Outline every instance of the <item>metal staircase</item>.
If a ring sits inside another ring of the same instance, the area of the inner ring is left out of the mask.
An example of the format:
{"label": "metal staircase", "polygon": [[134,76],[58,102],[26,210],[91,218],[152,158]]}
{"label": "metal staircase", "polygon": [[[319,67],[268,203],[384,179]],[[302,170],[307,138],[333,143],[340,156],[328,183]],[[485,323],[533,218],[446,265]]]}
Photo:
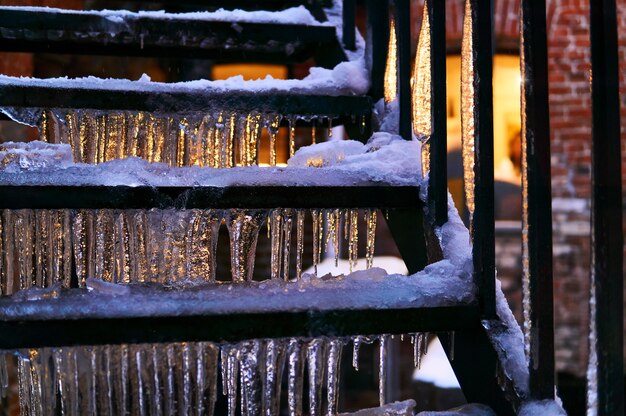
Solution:
{"label": "metal staircase", "polygon": [[[551,311],[551,273],[544,274],[550,260],[535,248],[529,259],[534,281],[530,294],[535,311],[533,325],[539,329],[539,339],[532,333],[530,390],[502,374],[507,352],[497,338],[508,330],[496,312],[494,251],[492,91],[491,2],[471,0],[476,127],[475,210],[472,233],[474,276],[478,292],[474,302],[423,307],[411,306],[411,292],[405,298],[386,303],[386,289],[370,290],[369,298],[380,299],[381,306],[372,309],[356,293],[339,303],[313,306],[308,296],[288,302],[281,293],[267,297],[267,307],[247,308],[244,301],[255,297],[248,287],[240,290],[241,303],[206,302],[224,295],[219,287],[199,294],[143,291],[132,287],[120,304],[88,293],[73,276],[71,288],[63,289],[63,308],[55,308],[56,299],[26,302],[10,297],[0,297],[0,348],[11,349],[79,345],[189,341],[235,341],[258,338],[334,336],[353,336],[365,334],[437,333],[442,340],[467,400],[487,404],[499,415],[513,414],[525,400],[553,398],[554,376]],[[431,165],[426,202],[419,199],[419,186],[402,186],[360,180],[346,186],[340,179],[322,173],[307,185],[284,185],[286,174],[263,186],[242,182],[210,187],[104,185],[85,182],[68,185],[36,184],[27,177],[0,173],[0,208],[4,210],[28,209],[273,208],[385,208],[386,221],[411,274],[442,258],[437,229],[447,221],[448,206],[446,168],[445,1],[426,1],[430,25],[432,97],[432,133],[429,140]],[[343,0],[341,20],[315,25],[176,19],[165,21],[151,15],[123,18],[88,13],[0,9],[0,50],[5,51],[199,58],[220,61],[293,63],[313,58],[318,66],[331,68],[345,60],[357,46],[355,31],[356,0]],[[207,113],[217,109],[301,116],[303,126],[311,116],[332,120],[333,125],[344,124],[351,136],[366,139],[376,127],[372,115],[375,102],[382,97],[390,22],[387,1],[365,1],[367,16],[366,57],[372,85],[367,96],[347,93],[219,91],[208,89],[156,89],[147,84],[126,88],[84,84],[78,86],[0,78],[0,107],[18,109],[78,109],[180,113]],[[545,16],[535,1],[522,1],[525,68],[529,77],[525,99],[544,110],[547,106],[545,34]],[[411,61],[409,0],[393,1],[398,54],[399,133],[407,140],[412,138],[410,82]],[[235,7],[278,9],[304,3],[319,21],[326,20],[331,1],[237,1]],[[549,191],[546,200],[531,203],[531,244],[537,223],[549,228]],[[527,112],[526,140],[547,140],[549,131],[543,117],[530,118]],[[527,162],[549,176],[549,148],[543,146],[539,158],[530,157]],[[221,2],[184,2],[210,7]],[[146,309],[139,308],[137,298],[152,305]],[[527,191],[536,199],[536,182]]]}

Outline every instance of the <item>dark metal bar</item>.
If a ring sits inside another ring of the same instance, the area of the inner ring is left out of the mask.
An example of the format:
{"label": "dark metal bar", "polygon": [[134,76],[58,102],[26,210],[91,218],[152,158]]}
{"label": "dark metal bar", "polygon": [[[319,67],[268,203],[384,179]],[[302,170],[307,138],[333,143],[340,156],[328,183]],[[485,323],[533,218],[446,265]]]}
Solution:
{"label": "dark metal bar", "polygon": [[400,113],[399,116],[399,134],[406,140],[411,140],[412,136],[412,132],[411,87],[410,83],[411,73],[411,12],[410,0],[395,0],[395,26],[397,45],[397,55],[398,61],[397,66],[398,72],[397,76],[398,82],[398,97]]}
{"label": "dark metal bar", "polygon": [[355,186],[291,186],[285,185],[263,186],[246,185],[193,187],[194,186],[165,187],[135,186],[59,186],[0,185],[0,209],[20,209],[24,208],[41,209],[89,209],[108,208],[112,209],[167,208],[189,209],[196,208],[267,208],[281,207],[304,208],[407,208],[420,206],[419,188],[410,186],[367,185]]}
{"label": "dark metal bar", "polygon": [[[218,21],[207,21],[179,18],[163,19],[133,15],[116,19],[92,13],[16,10],[4,9],[0,15],[0,51],[60,53],[102,55],[147,56],[210,59],[221,61],[281,62],[286,63],[304,61],[319,51],[329,50],[331,45],[337,42],[335,28],[328,26],[312,26],[289,24]],[[343,60],[334,54],[334,61],[327,60],[326,65],[332,67]]]}
{"label": "dark metal bar", "polygon": [[[0,297],[0,349],[50,346],[211,340],[216,341],[234,341],[253,338],[280,337],[347,336],[385,333],[392,334],[422,331],[462,329],[478,322],[478,307],[472,304],[450,305],[417,308],[411,306],[416,293],[403,293],[398,300],[398,291],[392,291],[394,300],[390,301],[390,294],[384,288],[379,291],[369,290],[365,297],[356,290],[346,289],[346,297],[328,296],[328,290],[311,288],[307,289],[308,298],[279,290],[263,294],[267,302],[260,303],[258,288],[236,286],[213,289],[196,289],[192,291],[173,291],[134,287],[122,296],[101,295],[81,289],[64,290],[59,298],[31,301]],[[370,305],[378,297],[385,308],[372,309]],[[311,296],[323,297],[327,300],[323,306]]]}
{"label": "dark metal bar", "polygon": [[366,0],[367,12],[366,57],[371,79],[370,95],[374,100],[378,100],[384,97],[384,76],[388,53],[389,33],[389,11],[388,0]]}
{"label": "dark metal bar", "polygon": [[447,186],[447,114],[446,81],[446,63],[445,0],[430,0],[425,3],[428,8],[430,27],[431,59],[431,110],[432,130],[430,140],[430,146],[431,162],[429,180],[428,205],[431,218],[437,226],[442,226],[447,220],[448,197]]}
{"label": "dark metal bar", "polygon": [[346,49],[352,50],[356,50],[356,0],[343,0],[343,28],[342,26],[343,34],[343,44]]}
{"label": "dark metal bar", "polygon": [[29,85],[18,80],[12,83],[3,80],[0,84],[0,107],[61,108],[82,109],[143,111],[185,114],[227,109],[234,111],[304,115],[311,115],[341,117],[362,116],[370,117],[372,104],[371,98],[367,96],[332,96],[299,94],[294,92],[214,91],[204,89],[192,90],[178,90],[174,87],[154,88],[149,85],[139,88],[125,90],[100,88],[84,88],[52,86],[48,84],[42,85]]}
{"label": "dark metal bar", "polygon": [[493,0],[471,0],[471,7],[473,30],[473,48],[475,107],[475,211],[473,221],[473,257],[475,278],[479,288],[480,302],[484,317],[488,319],[496,317],[495,306],[495,264],[494,219],[494,172],[493,149],[493,111],[492,88],[492,71],[493,51],[492,22]]}
{"label": "dark metal bar", "polygon": [[554,398],[555,373],[554,354],[552,246],[552,232],[550,139],[546,17],[546,0],[522,0],[521,8],[522,108],[522,138],[523,160],[522,167],[524,179],[523,206],[524,210],[523,217],[527,233],[524,248],[527,252],[528,264],[526,282],[529,294],[530,355],[529,359],[530,389],[532,398],[539,400]]}
{"label": "dark metal bar", "polygon": [[391,209],[386,212],[385,217],[389,229],[408,270],[410,275],[416,273],[424,269],[428,263],[425,237],[423,211],[422,207],[417,207],[406,209]]}
{"label": "dark metal bar", "polygon": [[[616,5],[615,0],[598,0],[590,2],[592,118],[592,267],[591,276],[592,296],[590,321],[595,327],[595,340],[592,331],[590,351],[597,355],[597,415],[624,415],[623,307],[623,241],[620,130],[620,118]],[[595,306],[592,300],[595,291]]]}

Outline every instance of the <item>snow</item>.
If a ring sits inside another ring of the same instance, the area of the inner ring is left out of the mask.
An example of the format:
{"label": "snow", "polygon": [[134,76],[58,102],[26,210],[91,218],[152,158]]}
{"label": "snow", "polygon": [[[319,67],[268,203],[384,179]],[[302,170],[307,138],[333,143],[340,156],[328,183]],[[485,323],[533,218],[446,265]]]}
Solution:
{"label": "snow", "polygon": [[360,410],[356,412],[350,413],[342,413],[338,416],[413,416],[413,410],[416,404],[414,400],[406,400],[406,401],[390,403],[380,407],[376,408],[372,408]]}
{"label": "snow", "polygon": [[518,416],[566,416],[566,413],[560,404],[553,400],[544,400],[542,401],[531,401],[523,404],[518,413]]}
{"label": "snow", "polygon": [[[139,158],[130,158],[106,162],[98,165],[72,164],[68,145],[50,144],[39,142],[5,144],[5,159],[12,160],[16,158],[15,154],[30,162],[21,164],[8,163],[0,165],[0,184],[38,185],[53,184],[59,185],[196,186],[273,185],[300,186],[323,184],[334,186],[366,185],[373,183],[395,185],[419,185],[419,152],[414,151],[420,143],[404,141],[400,137],[377,132],[367,145],[354,141],[340,141],[326,142],[301,148],[290,160],[287,167],[243,167],[224,169],[193,167],[173,168],[161,163],[152,163]],[[313,160],[320,160],[321,169],[312,168]],[[0,161],[3,154],[0,146]]]}
{"label": "snow", "polygon": [[485,405],[481,404],[471,403],[473,404],[468,404],[446,411],[426,411],[418,413],[417,416],[484,416],[496,416],[495,412]]}
{"label": "snow", "polygon": [[415,369],[413,376],[413,380],[432,384],[440,388],[450,389],[455,388],[461,388],[451,367],[447,356],[437,336],[433,338],[428,347],[428,352],[423,357],[421,361],[420,367]]}
{"label": "snow", "polygon": [[92,76],[79,78],[70,78],[66,77],[41,79],[28,77],[15,77],[0,75],[0,86],[7,85],[56,88],[65,89],[69,88],[101,90],[130,91],[151,91],[164,93],[185,92],[202,93],[253,92],[257,93],[286,92],[293,94],[330,95],[334,96],[345,95],[364,95],[369,89],[369,75],[363,60],[359,59],[355,61],[345,61],[338,64],[332,70],[313,66],[309,70],[309,75],[302,79],[276,79],[269,75],[262,79],[252,80],[244,80],[243,76],[239,75],[223,80],[209,80],[203,79],[183,82],[171,83],[152,82],[148,76],[144,75],[135,81],[126,79],[100,78]]}
{"label": "snow", "polygon": [[396,135],[383,132],[376,132],[370,139],[366,145],[356,141],[326,142],[300,148],[288,162],[288,167],[322,167],[340,171],[360,171],[368,175],[371,180],[380,182],[392,179],[394,183],[411,184],[419,183],[421,161],[420,144],[417,140],[407,141]]}
{"label": "snow", "polygon": [[262,11],[226,10],[222,9],[212,12],[167,13],[163,11],[146,11],[132,12],[124,10],[72,10],[44,7],[6,6],[0,7],[0,11],[24,11],[55,14],[70,14],[86,16],[100,16],[114,23],[123,23],[130,20],[136,20],[142,18],[148,18],[162,20],[186,20],[219,21],[291,24],[318,25],[328,25],[328,23],[319,23],[303,5],[279,11]]}

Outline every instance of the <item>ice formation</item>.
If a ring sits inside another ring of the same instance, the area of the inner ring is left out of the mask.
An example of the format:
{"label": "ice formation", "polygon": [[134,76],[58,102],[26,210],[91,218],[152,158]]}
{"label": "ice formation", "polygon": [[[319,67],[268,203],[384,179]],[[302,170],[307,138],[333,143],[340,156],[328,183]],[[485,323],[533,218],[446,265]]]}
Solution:
{"label": "ice formation", "polygon": [[496,416],[496,413],[488,407],[484,405],[480,404],[471,403],[446,411],[426,411],[418,413],[416,416]]}
{"label": "ice formation", "polygon": [[[343,348],[348,341],[338,338],[289,339],[261,339],[245,341],[234,344],[218,344],[207,342],[66,347],[21,350],[0,360],[0,394],[7,386],[5,359],[15,360],[17,366],[21,410],[27,414],[54,414],[60,412],[71,415],[86,414],[180,414],[213,415],[220,390],[225,397],[229,415],[278,415],[281,408],[294,416],[303,414],[303,396],[307,396],[308,415],[333,415],[338,413],[339,377],[339,366]],[[415,402],[408,400],[358,412],[353,415],[382,415],[399,416],[412,414]],[[282,375],[288,376],[288,396],[286,402],[281,403]],[[308,392],[303,390],[304,365],[306,365],[311,387]],[[327,393],[326,398],[321,395],[323,388]]]}

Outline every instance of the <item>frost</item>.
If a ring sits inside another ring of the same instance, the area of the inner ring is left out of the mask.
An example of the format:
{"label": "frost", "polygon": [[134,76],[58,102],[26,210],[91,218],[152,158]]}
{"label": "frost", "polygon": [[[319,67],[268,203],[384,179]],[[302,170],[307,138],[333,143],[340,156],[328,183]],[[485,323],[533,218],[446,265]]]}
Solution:
{"label": "frost", "polygon": [[524,404],[522,406],[518,413],[519,416],[565,416],[566,413],[560,404],[553,400],[545,400],[541,401],[531,401]]}
{"label": "frost", "polygon": [[42,171],[54,168],[63,168],[68,167],[73,164],[71,149],[69,145],[55,145],[37,141],[22,143],[7,142],[0,144],[0,171],[14,173],[26,171]]}

